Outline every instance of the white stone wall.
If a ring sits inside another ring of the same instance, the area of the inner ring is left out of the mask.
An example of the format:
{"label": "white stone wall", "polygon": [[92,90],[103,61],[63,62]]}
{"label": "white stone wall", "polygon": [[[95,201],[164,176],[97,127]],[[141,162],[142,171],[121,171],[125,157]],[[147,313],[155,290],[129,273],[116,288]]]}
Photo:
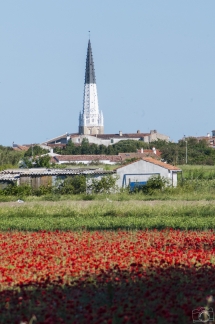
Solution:
{"label": "white stone wall", "polygon": [[96,161],[88,160],[85,161],[81,160],[80,161],[78,160],[74,161],[60,161],[56,164],[70,164],[68,163],[83,164],[88,165],[94,162],[97,163],[104,164],[113,165],[117,164],[117,162],[113,162],[109,160],[94,160]]}
{"label": "white stone wall", "polygon": [[[107,139],[102,139],[97,137],[85,134],[86,135],[78,135],[77,137],[73,137],[71,140],[75,143],[81,143],[83,139],[83,138],[87,138],[89,142],[89,143],[93,143],[99,145],[101,145],[102,144],[106,146],[115,144],[123,140],[131,140],[131,138],[123,137],[124,136],[120,137]],[[161,139],[168,140],[168,136],[156,133],[149,136],[148,135],[144,137],[144,142],[147,143],[148,143],[155,140],[159,138]],[[132,138],[132,140],[138,141],[141,138]]]}
{"label": "white stone wall", "polygon": [[110,145],[110,140],[103,140],[98,138],[94,136],[88,135],[78,135],[77,137],[73,137],[71,138],[72,142],[77,144],[78,143],[80,144],[82,142],[83,138],[84,138],[88,139],[89,143],[93,143],[99,145],[103,144],[103,145],[107,146]]}
{"label": "white stone wall", "polygon": [[177,173],[176,172],[172,172],[172,184],[175,188],[177,185]]}

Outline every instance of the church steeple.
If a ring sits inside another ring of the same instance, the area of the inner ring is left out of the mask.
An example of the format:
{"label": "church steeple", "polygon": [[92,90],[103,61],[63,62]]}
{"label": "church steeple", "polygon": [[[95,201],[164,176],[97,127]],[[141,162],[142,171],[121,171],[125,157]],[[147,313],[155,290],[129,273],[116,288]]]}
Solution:
{"label": "church steeple", "polygon": [[90,40],[89,38],[88,44],[87,55],[86,62],[85,79],[85,84],[96,83],[95,72],[93,58],[91,44]]}
{"label": "church steeple", "polygon": [[94,64],[90,39],[89,38],[88,44],[86,61],[85,78],[84,95],[83,106],[83,110],[79,116],[79,134],[92,134],[90,135],[99,134],[104,134],[104,125],[103,116],[102,112],[99,112],[98,100],[95,73]]}

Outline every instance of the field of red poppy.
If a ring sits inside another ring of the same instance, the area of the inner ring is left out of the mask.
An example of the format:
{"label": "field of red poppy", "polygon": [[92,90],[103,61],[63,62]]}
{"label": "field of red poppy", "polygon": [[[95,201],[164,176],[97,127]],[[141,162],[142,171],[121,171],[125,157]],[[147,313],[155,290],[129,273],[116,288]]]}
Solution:
{"label": "field of red poppy", "polygon": [[[106,231],[96,232],[82,231],[76,232],[68,231],[62,232],[58,231],[20,232],[0,232],[0,239],[0,323],[30,324],[43,323],[110,323],[192,323],[192,311],[201,306],[213,306],[212,296],[214,295],[215,267],[215,231],[182,231],[169,229],[160,231],[155,230],[147,231]],[[199,310],[193,315],[198,317]],[[211,320],[213,315],[211,310],[210,314]]]}

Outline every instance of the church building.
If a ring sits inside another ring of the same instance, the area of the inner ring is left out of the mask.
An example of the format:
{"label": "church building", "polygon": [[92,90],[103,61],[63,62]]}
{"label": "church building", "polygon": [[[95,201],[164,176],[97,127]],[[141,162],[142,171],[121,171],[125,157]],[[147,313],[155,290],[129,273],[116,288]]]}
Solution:
{"label": "church building", "polygon": [[104,134],[104,120],[102,111],[99,111],[98,97],[94,65],[91,43],[89,38],[88,44],[86,62],[83,106],[82,110],[79,115],[79,126],[78,133],[66,133],[60,136],[50,139],[40,144],[43,145],[66,145],[69,140],[78,145],[80,145],[83,139],[87,139],[89,143],[93,143],[97,145],[101,145],[101,144],[106,146],[115,144],[120,141],[125,140],[140,140],[149,143],[158,139],[163,140],[169,141],[169,136],[164,135],[157,132],[157,130],[152,130],[146,133],[142,133],[139,129],[136,133],[124,133],[120,130],[118,133]]}
{"label": "church building", "polygon": [[92,52],[91,43],[89,39],[88,44],[86,63],[85,78],[84,92],[83,105],[83,109],[79,116],[79,135],[89,135],[104,134],[104,121],[102,111],[99,111],[98,99],[95,72]]}

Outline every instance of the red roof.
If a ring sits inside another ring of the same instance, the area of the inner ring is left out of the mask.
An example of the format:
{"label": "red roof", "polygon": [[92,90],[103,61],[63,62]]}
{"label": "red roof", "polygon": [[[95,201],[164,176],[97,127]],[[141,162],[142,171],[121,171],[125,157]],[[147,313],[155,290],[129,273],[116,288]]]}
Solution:
{"label": "red roof", "polygon": [[147,157],[153,157],[155,159],[160,159],[160,155],[155,154],[152,150],[144,150],[143,153],[138,152],[136,153],[119,153],[119,156],[121,156],[123,162],[124,161],[128,159],[132,159],[136,158],[137,159]]}
{"label": "red roof", "polygon": [[169,170],[176,171],[180,171],[182,170],[172,165],[168,164],[164,162],[162,162],[158,160],[154,159],[150,157],[146,157],[141,159],[145,160],[144,161],[155,164],[156,165],[160,166]]}
{"label": "red roof", "polygon": [[120,156],[116,155],[58,155],[54,157],[55,162],[58,161],[56,162],[64,161],[68,162],[85,161],[108,161],[112,162],[121,163],[122,160]]}
{"label": "red roof", "polygon": [[[154,150],[147,149],[143,149],[143,153],[147,153],[151,155],[152,152],[154,156],[155,155],[159,157],[161,157],[162,152],[160,150],[156,149],[156,154],[152,151]],[[139,152],[137,153],[141,153],[141,149],[137,151]]]}
{"label": "red roof", "polygon": [[59,143],[51,144],[47,143],[49,144],[46,145],[52,148],[60,148],[58,147],[62,148],[66,147],[66,144]]}
{"label": "red roof", "polygon": [[[152,163],[156,165],[160,166],[169,170],[176,171],[180,171],[182,170],[172,165],[160,161],[150,157],[143,157],[145,158],[140,158],[137,160],[139,161],[142,160],[147,162]],[[123,165],[124,166],[119,166],[116,170],[128,165],[132,164],[136,162],[138,161],[136,161],[132,162],[129,162]]]}
{"label": "red roof", "polygon": [[129,138],[127,139],[132,138],[130,139],[135,138],[142,138],[146,136],[150,136],[150,133],[123,133],[122,135],[118,134],[100,134],[92,135],[90,136],[94,136],[101,139],[109,139],[116,138],[118,139],[123,138],[121,139],[125,138]]}
{"label": "red roof", "polygon": [[26,151],[30,148],[29,147],[21,145],[18,145],[12,148],[16,151]]}

